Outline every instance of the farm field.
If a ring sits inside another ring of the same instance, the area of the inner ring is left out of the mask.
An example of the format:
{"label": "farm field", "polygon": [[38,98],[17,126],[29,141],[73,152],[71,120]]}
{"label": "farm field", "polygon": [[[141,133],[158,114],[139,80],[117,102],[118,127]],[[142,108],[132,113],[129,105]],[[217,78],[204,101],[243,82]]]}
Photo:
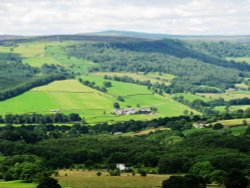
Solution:
{"label": "farm field", "polygon": [[69,41],[65,42],[40,42],[28,43],[18,44],[18,46],[13,48],[14,47],[6,46],[8,47],[2,46],[0,48],[0,53],[10,54],[11,53],[21,56],[23,62],[35,67],[40,67],[44,64],[49,64],[62,65],[68,68],[69,68],[76,73],[78,72],[82,73],[86,73],[88,72],[88,68],[94,66],[94,63],[88,61],[83,59],[78,59],[73,57],[71,58],[66,55],[63,49],[63,47],[76,43],[74,42]]}
{"label": "farm field", "polygon": [[32,183],[26,183],[22,181],[16,180],[18,181],[0,181],[0,187],[3,188],[36,188],[36,184]]}
{"label": "farm field", "polygon": [[225,127],[229,127],[242,125],[243,120],[246,120],[248,125],[249,123],[250,125],[250,118],[241,118],[239,119],[225,120],[218,121],[218,123],[220,123],[224,125]]}
{"label": "farm field", "polygon": [[[233,105],[235,106],[230,106],[229,109],[231,111],[235,111],[239,109],[245,110],[249,108],[250,108],[250,105]],[[226,106],[216,106],[214,109],[220,112],[223,112],[225,110]]]}
{"label": "farm field", "polygon": [[[162,181],[169,178],[171,176],[167,175],[159,175],[149,174],[145,177],[141,177],[138,173],[134,177],[130,174],[125,173],[120,176],[107,176],[108,172],[103,172],[102,176],[98,176],[96,175],[96,171],[72,171],[66,170],[68,171],[60,171],[60,176],[56,178],[58,179],[60,184],[64,187],[79,188],[134,188],[157,188],[161,187]],[[213,186],[208,186],[208,188],[219,188],[221,187],[215,185]],[[67,174],[67,176],[64,175]]]}
{"label": "farm field", "polygon": [[[108,88],[107,89],[107,93],[115,97],[120,96],[124,98],[125,102],[120,102],[121,107],[125,107],[128,105],[135,107],[138,105],[147,107],[157,107],[159,115],[158,117],[165,116],[176,116],[177,114],[182,115],[184,110],[192,111],[195,113],[199,113],[180,103],[173,100],[170,95],[167,95],[161,96],[157,94],[153,94],[152,91],[148,90],[146,86],[142,86],[134,84],[120,82],[114,81],[109,81],[112,83],[112,87]],[[82,78],[83,80],[87,80],[95,83],[98,87],[103,87],[103,82],[106,80],[102,78],[103,77],[90,75],[91,76],[83,76]]]}
{"label": "farm field", "polygon": [[50,84],[46,86],[35,88],[21,95],[11,99],[1,102],[0,103],[0,113],[27,113],[31,112],[44,113],[49,113],[50,110],[54,109],[58,109],[66,113],[77,112],[87,117],[102,114],[104,110],[111,110],[113,103],[113,99],[109,96],[92,89],[81,84],[75,80],[68,80],[64,81],[57,81]]}
{"label": "farm field", "polygon": [[234,99],[246,98],[250,98],[250,92],[248,91],[235,91],[237,92],[233,92],[219,93],[197,93],[197,95],[203,97],[211,99],[209,100],[222,98],[226,101],[228,101]]}
{"label": "farm field", "polygon": [[111,76],[116,76],[120,77],[127,76],[133,78],[135,80],[144,81],[148,81],[148,80],[152,83],[166,83],[164,84],[169,85],[171,84],[171,80],[176,76],[169,74],[161,74],[151,73],[147,74],[139,73],[120,72],[99,72],[94,74],[94,75],[101,76],[106,76],[104,75]]}
{"label": "farm field", "polygon": [[200,100],[204,100],[202,101],[207,102],[211,100],[212,99],[206,98],[208,97],[203,97],[199,95],[197,95],[190,93],[175,93],[177,94],[173,94],[172,97],[179,97],[181,96],[185,98],[183,99],[190,101],[188,102],[193,102],[193,101],[198,99]]}
{"label": "farm field", "polygon": [[[140,175],[132,176],[132,174],[122,174],[122,176],[108,176],[107,177],[108,173],[104,171],[102,176],[98,176],[96,175],[96,171],[72,171],[66,170],[68,171],[60,171],[60,176],[56,178],[58,179],[60,184],[64,187],[79,188],[125,188],[123,187],[130,188],[153,188],[160,187],[163,180],[167,179],[170,176],[166,175],[149,175],[145,177],[141,177]],[[67,177],[63,175],[67,173]]]}
{"label": "farm field", "polygon": [[[138,120],[148,120],[159,117],[170,116],[177,116],[182,114],[185,109],[197,113],[188,107],[173,100],[168,95],[162,96],[154,94],[144,86],[126,83],[112,81],[113,87],[109,88],[107,94],[98,91],[88,87],[75,80],[65,80],[63,81],[56,81],[44,86],[35,88],[21,95],[5,101],[0,102],[0,114],[13,113],[45,113],[50,113],[51,110],[58,109],[64,113],[78,113],[86,119],[88,123],[95,123],[107,121],[114,122],[121,121],[125,121],[133,119]],[[129,105],[136,108],[139,104],[142,107],[157,107],[158,111],[152,115],[140,115],[120,116],[112,115],[113,108],[113,104],[116,100],[116,97],[120,95],[124,97],[125,102],[120,102],[120,107],[125,108]],[[98,84],[102,84],[104,80],[100,77],[91,77],[90,81],[94,81]],[[126,88],[132,89],[130,91]]]}
{"label": "farm field", "polygon": [[230,61],[231,60],[233,60],[237,62],[243,62],[243,61],[250,64],[250,57],[227,57],[226,59]]}

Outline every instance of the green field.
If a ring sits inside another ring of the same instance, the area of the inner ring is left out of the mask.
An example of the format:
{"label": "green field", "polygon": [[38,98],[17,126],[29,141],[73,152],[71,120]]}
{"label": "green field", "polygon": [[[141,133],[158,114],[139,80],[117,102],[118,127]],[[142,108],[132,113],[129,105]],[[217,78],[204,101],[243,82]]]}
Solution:
{"label": "green field", "polygon": [[250,118],[241,118],[239,119],[225,120],[218,121],[218,123],[220,123],[227,127],[237,126],[242,125],[244,119],[245,121],[246,119],[248,126],[250,123]]}
{"label": "green field", "polygon": [[195,100],[204,100],[202,101],[207,102],[211,100],[212,99],[206,98],[208,97],[203,97],[199,95],[197,95],[190,93],[175,93],[177,94],[173,94],[172,97],[181,97],[181,95],[184,99],[190,101],[188,102],[193,102]]}
{"label": "green field", "polygon": [[113,99],[109,96],[92,89],[81,84],[75,80],[68,80],[64,81],[57,81],[45,86],[32,89],[32,90],[21,95],[5,101],[0,102],[0,113],[27,113],[31,112],[44,113],[49,113],[49,111],[54,109],[58,109],[65,113],[76,112],[81,113],[85,118],[91,117],[102,114],[106,110],[111,110],[113,103]]}
{"label": "green field", "polygon": [[230,61],[231,60],[233,60],[237,62],[243,62],[243,61],[250,64],[250,57],[227,57],[226,59]]}
{"label": "green field", "polygon": [[149,74],[138,73],[120,72],[99,72],[94,74],[94,75],[101,76],[107,75],[108,76],[116,76],[120,77],[127,76],[133,78],[134,80],[145,81],[150,81],[152,83],[165,83],[165,85],[169,85],[171,84],[171,80],[176,76],[170,74],[166,74],[148,73]]}
{"label": "green field", "polygon": [[[64,187],[77,188],[157,188],[161,187],[162,183],[162,181],[167,179],[171,176],[169,175],[161,175],[149,174],[145,177],[141,177],[138,173],[134,176],[133,177],[131,173],[125,173],[120,176],[109,176],[107,172],[102,172],[102,176],[98,176],[96,175],[96,171],[72,171],[66,170],[68,171],[60,171],[60,176],[56,178],[58,179],[60,184]],[[216,185],[209,185],[206,187],[210,188],[214,187],[215,188],[220,188],[220,186]],[[64,175],[67,174],[67,176]]]}
{"label": "green field", "polygon": [[0,52],[8,54],[13,53],[21,56],[23,62],[35,67],[40,67],[44,64],[51,64],[62,65],[66,67],[67,68],[69,68],[76,73],[87,73],[89,67],[93,67],[94,63],[88,61],[83,59],[79,59],[72,57],[68,57],[64,51],[64,47],[75,43],[77,42],[73,42],[69,41],[67,42],[40,42],[28,43],[18,44],[18,46],[13,48],[14,47],[7,46],[9,47],[3,46],[0,47]]}
{"label": "green field", "polygon": [[[235,111],[239,109],[245,110],[249,108],[250,108],[250,105],[233,105],[235,106],[230,106],[229,109],[231,111]],[[214,109],[217,111],[221,112],[225,111],[226,106],[216,106]]]}
{"label": "green field", "polygon": [[[96,171],[72,171],[66,170],[68,171],[60,171],[61,176],[56,178],[58,179],[60,184],[64,187],[79,188],[125,188],[123,187],[130,188],[153,188],[160,187],[163,180],[167,179],[170,175],[149,175],[145,177],[141,177],[140,175],[132,176],[132,174],[124,174],[121,176],[108,176],[107,177],[108,173],[104,171],[102,176],[98,176],[96,175]],[[64,176],[65,173],[67,173],[67,176]]]}
{"label": "green field", "polygon": [[232,92],[218,93],[197,93],[197,95],[202,97],[207,98],[211,100],[222,98],[226,101],[228,101],[233,99],[250,98],[250,92],[248,91],[234,91],[236,92]]}
{"label": "green field", "polygon": [[[93,123],[107,121],[126,121],[131,119],[142,120],[149,120],[153,118],[168,116],[177,116],[182,114],[185,109],[197,113],[188,107],[173,100],[168,95],[164,96],[161,96],[157,94],[153,94],[147,87],[134,84],[118,82],[112,81],[112,87],[108,89],[107,94],[103,93],[91,88],[85,86],[76,80],[66,80],[64,81],[56,81],[44,86],[35,88],[19,96],[0,102],[0,114],[13,113],[50,113],[51,110],[58,109],[64,113],[78,113],[85,117],[89,123]],[[138,104],[142,107],[157,107],[158,111],[152,115],[139,115],[121,116],[111,115],[113,108],[113,104],[116,100],[116,96],[123,96],[126,102],[120,102],[121,107],[124,108],[128,106],[136,107]],[[104,79],[102,77],[94,76],[86,76],[90,81],[94,81],[99,85],[103,84]]]}
{"label": "green field", "polygon": [[26,183],[22,181],[16,180],[18,181],[0,181],[0,187],[3,188],[36,188],[36,185],[32,183]]}

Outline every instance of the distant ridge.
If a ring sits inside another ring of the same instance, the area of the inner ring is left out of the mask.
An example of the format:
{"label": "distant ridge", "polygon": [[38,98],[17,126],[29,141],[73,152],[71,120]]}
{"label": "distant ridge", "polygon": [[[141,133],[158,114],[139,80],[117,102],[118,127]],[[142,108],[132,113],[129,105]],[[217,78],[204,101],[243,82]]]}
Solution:
{"label": "distant ridge", "polygon": [[16,40],[20,41],[43,40],[55,40],[59,39],[68,40],[125,40],[143,40],[147,39],[150,40],[173,39],[187,40],[208,41],[230,41],[235,42],[250,43],[250,35],[194,35],[180,35],[156,33],[136,32],[130,31],[108,30],[106,31],[95,32],[87,33],[70,34],[42,35],[32,36],[10,35],[0,35],[0,42],[3,41],[9,41]]}
{"label": "distant ridge", "polygon": [[157,39],[162,39],[166,38],[173,39],[178,39],[195,40],[199,40],[218,41],[233,41],[246,42],[250,42],[250,35],[178,35],[164,34],[154,33],[138,32],[128,31],[110,30],[106,30],[108,31],[103,31],[90,33],[86,33],[78,34],[79,35],[83,35],[102,36],[114,36],[119,37],[117,36],[124,37],[144,38]]}

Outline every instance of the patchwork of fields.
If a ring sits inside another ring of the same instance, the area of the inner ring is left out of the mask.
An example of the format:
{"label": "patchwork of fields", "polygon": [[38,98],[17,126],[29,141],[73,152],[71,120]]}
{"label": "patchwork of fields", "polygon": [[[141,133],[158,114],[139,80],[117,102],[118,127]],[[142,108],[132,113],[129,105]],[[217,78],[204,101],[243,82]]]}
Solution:
{"label": "patchwork of fields", "polygon": [[[13,113],[50,113],[51,110],[59,109],[62,113],[78,113],[85,117],[89,123],[107,121],[124,121],[132,119],[143,120],[166,116],[177,116],[182,114],[185,109],[192,111],[190,108],[175,101],[168,96],[161,96],[153,93],[144,86],[132,84],[112,81],[112,87],[108,88],[107,94],[98,91],[82,84],[76,80],[65,80],[63,81],[57,81],[45,86],[35,88],[21,95],[5,101],[0,102],[0,114]],[[157,107],[158,110],[156,114],[150,115],[115,116],[110,113],[113,111],[113,104],[116,100],[117,96],[123,96],[125,101],[120,103],[122,108],[129,106],[135,107],[139,105],[142,107]],[[102,85],[104,81],[102,77],[96,76],[85,76],[91,81],[95,81],[97,85]]]}
{"label": "patchwork of fields", "polygon": [[[214,99],[223,98],[227,101],[233,99],[246,97],[250,99],[250,92],[246,91],[241,91],[215,94],[209,93],[199,93],[195,94],[187,93],[179,93],[172,95],[165,94],[162,96],[153,93],[145,86],[114,81],[111,81],[113,87],[107,88],[107,93],[103,93],[83,85],[75,80],[68,80],[55,82],[43,87],[35,88],[21,95],[5,101],[0,102],[0,114],[13,113],[50,113],[51,110],[58,109],[64,113],[79,113],[91,123],[105,121],[124,121],[132,119],[141,120],[147,120],[160,117],[169,116],[175,116],[182,115],[185,110],[196,113],[199,113],[182,104],[173,100],[173,97],[183,96],[187,100],[191,102],[197,99],[207,102]],[[73,71],[77,78],[81,78],[95,83],[98,87],[103,87],[103,82],[106,81],[103,77],[104,75],[113,76],[127,76],[140,81],[145,81],[149,80],[153,83],[162,83],[170,85],[175,76],[170,74],[149,73],[145,74],[141,73],[113,72],[101,72],[89,74],[89,68],[96,66],[96,64],[81,58],[69,57],[65,52],[65,47],[77,43],[70,41],[65,42],[39,42],[18,44],[16,47],[4,46],[0,46],[0,52],[7,54],[16,54],[20,56],[23,62],[36,67],[40,67],[44,64],[59,64]],[[119,102],[122,109],[129,106],[134,107],[155,107],[158,109],[157,113],[150,115],[116,116],[110,113],[114,110],[113,105],[117,100],[118,95],[124,97],[124,102]],[[245,109],[249,107],[248,104],[244,106],[232,106],[230,110],[239,109]],[[214,108],[219,111],[223,111],[225,109],[224,105]],[[235,86],[243,89],[247,87],[244,83]],[[242,58],[238,60],[248,60],[248,58]]]}

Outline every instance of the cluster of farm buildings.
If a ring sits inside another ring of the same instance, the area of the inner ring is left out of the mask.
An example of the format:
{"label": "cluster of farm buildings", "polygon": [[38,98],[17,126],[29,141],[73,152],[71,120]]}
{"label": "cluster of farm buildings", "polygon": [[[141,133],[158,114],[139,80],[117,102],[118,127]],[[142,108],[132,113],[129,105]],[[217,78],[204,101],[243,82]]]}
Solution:
{"label": "cluster of farm buildings", "polygon": [[142,114],[151,114],[152,112],[152,110],[150,109],[140,108],[134,109],[136,108],[127,108],[123,109],[118,109],[114,110],[114,113],[117,115],[127,115]]}

